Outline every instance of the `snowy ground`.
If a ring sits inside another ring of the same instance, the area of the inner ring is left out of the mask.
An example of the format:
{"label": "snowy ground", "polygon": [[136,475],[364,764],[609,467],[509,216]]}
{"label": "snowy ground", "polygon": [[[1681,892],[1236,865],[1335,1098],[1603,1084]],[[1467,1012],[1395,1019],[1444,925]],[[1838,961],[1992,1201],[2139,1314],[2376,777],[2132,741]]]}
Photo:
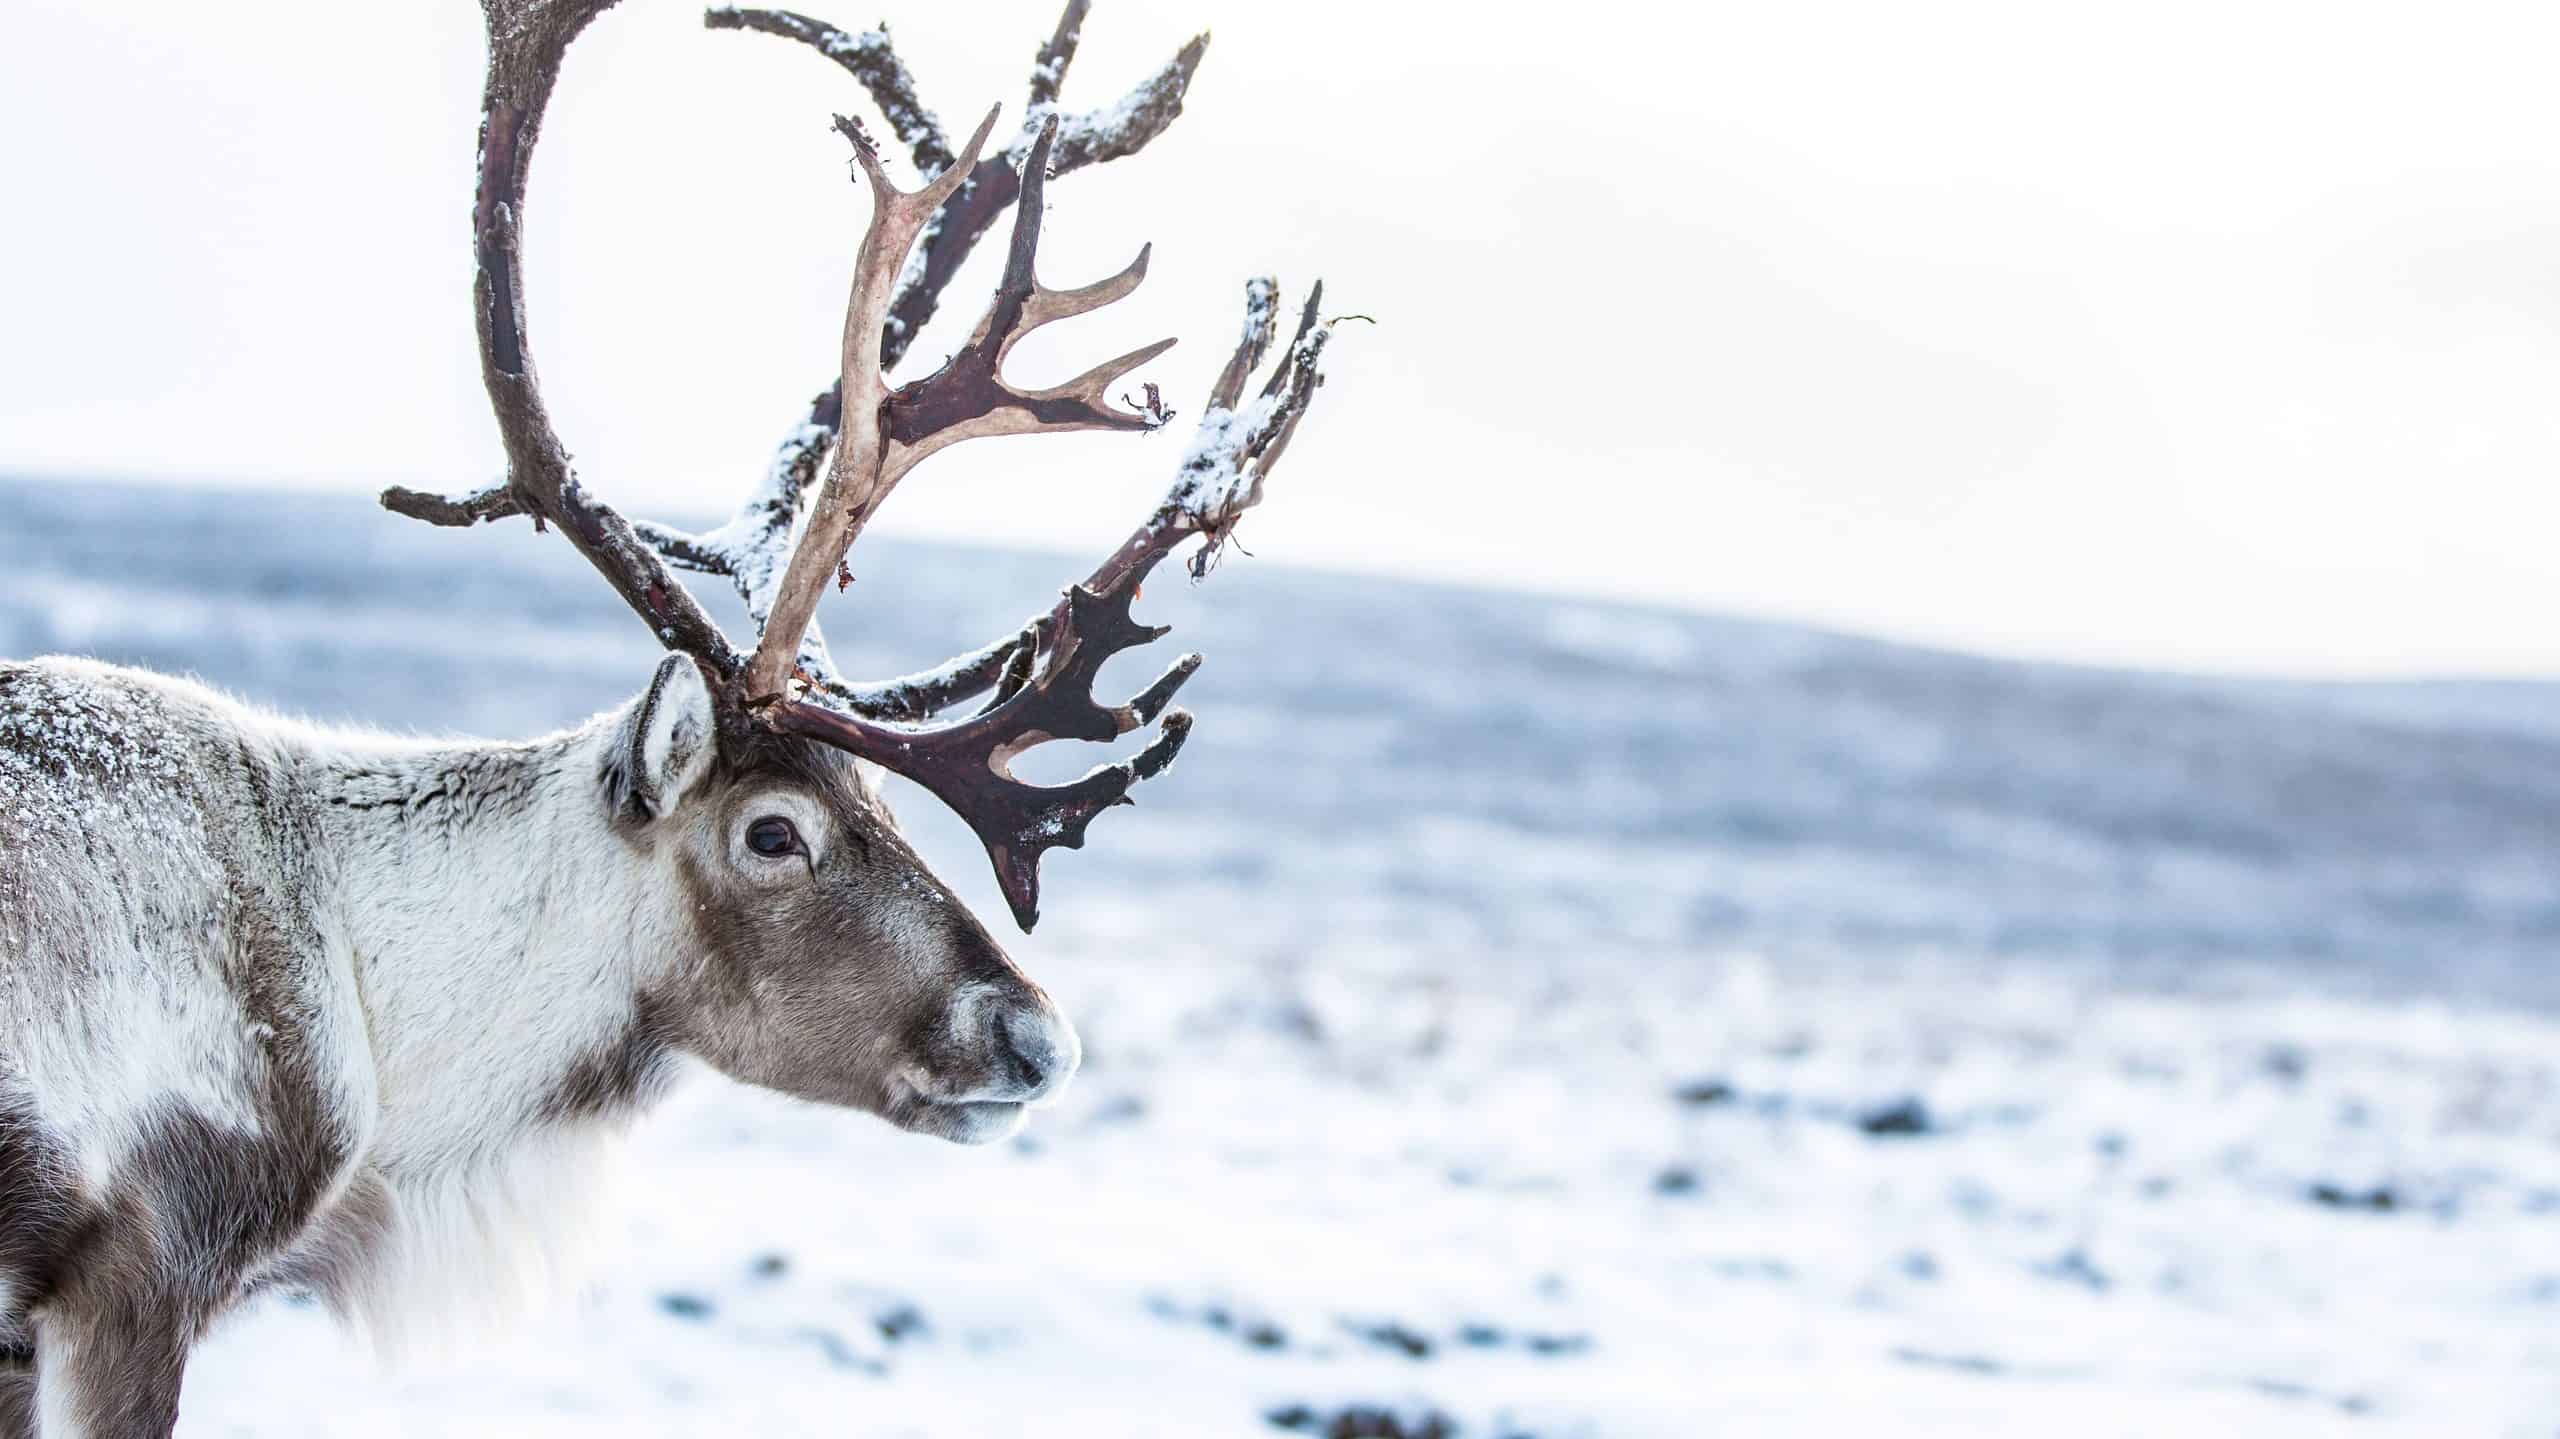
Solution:
{"label": "snowy ground", "polygon": [[[1243,560],[1202,590],[1147,601],[1212,659],[1190,692],[1202,729],[1177,772],[1050,869],[1048,919],[1017,951],[1078,1018],[1090,1057],[1069,1099],[1012,1146],[961,1151],[698,1076],[635,1136],[619,1213],[597,1215],[588,1295],[387,1375],[307,1309],[276,1302],[220,1333],[194,1367],[181,1434],[1040,1434],[1600,1436],[1718,1433],[2560,1434],[2560,689],[2534,686],[2337,687],[2183,680],[1991,663],[1764,625],[1309,576]],[[647,673],[645,648],[554,541],[425,533],[345,504],[0,483],[0,654],[71,648],[197,671],[258,697],[323,714],[521,734],[613,702]],[[1073,566],[1057,559],[909,546],[874,556],[862,590],[895,599],[900,648],[853,653],[883,672],[1000,631]],[[1000,913],[957,824],[909,803],[928,850],[986,911]]]}

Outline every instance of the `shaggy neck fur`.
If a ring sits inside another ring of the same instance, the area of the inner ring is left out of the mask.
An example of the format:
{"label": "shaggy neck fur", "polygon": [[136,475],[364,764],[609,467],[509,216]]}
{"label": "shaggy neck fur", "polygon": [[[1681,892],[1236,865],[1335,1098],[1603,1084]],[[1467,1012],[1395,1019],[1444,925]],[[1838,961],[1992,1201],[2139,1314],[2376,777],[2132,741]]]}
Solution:
{"label": "shaggy neck fur", "polygon": [[[373,1032],[387,1133],[408,1159],[429,1160],[535,1117],[599,1050],[615,1047],[633,1025],[637,993],[671,967],[677,946],[664,884],[653,884],[610,825],[596,776],[611,730],[601,722],[576,732],[529,744],[442,749],[354,764],[321,779],[322,793],[337,822],[330,851],[339,858],[337,893],[358,986]],[[456,1106],[465,1093],[484,1113],[474,1125]]]}
{"label": "shaggy neck fur", "polygon": [[[375,1120],[340,1228],[365,1259],[363,1276],[313,1276],[377,1337],[413,1311],[488,1310],[541,1290],[565,1261],[560,1241],[591,1218],[575,1195],[593,1184],[614,1133],[662,1088],[673,1060],[639,996],[673,970],[681,944],[665,885],[652,883],[612,825],[598,777],[614,746],[614,716],[573,732],[525,744],[348,750],[311,756],[309,786],[324,839],[327,904],[363,1015]],[[488,1252],[489,1236],[507,1236],[507,1253]]]}

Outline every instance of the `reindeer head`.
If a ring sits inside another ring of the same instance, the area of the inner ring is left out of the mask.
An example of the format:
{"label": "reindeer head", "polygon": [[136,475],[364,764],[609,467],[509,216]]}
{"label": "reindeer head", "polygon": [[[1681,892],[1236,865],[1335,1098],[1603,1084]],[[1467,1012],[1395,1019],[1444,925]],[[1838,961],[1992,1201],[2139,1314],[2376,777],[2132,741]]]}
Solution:
{"label": "reindeer head", "polygon": [[671,655],[611,735],[597,779],[609,823],[670,899],[681,952],[666,984],[647,1003],[662,1038],[736,1078],[812,1100],[867,1110],[908,1129],[962,1142],[986,1142],[1014,1132],[1025,1108],[1054,1096],[1074,1074],[1081,1048],[1066,1018],[910,848],[861,762],[834,747],[792,736],[745,734],[721,741],[711,689],[688,658]]}
{"label": "reindeer head", "polygon": [[[706,23],[806,40],[862,78],[928,178],[917,191],[899,189],[857,123],[838,117],[874,204],[855,262],[838,371],[731,522],[700,536],[625,518],[587,495],[546,415],[525,336],[520,252],[525,176],[563,54],[608,0],[484,0],[490,42],[475,210],[476,316],[482,371],[509,464],[504,483],[464,498],[386,491],[387,508],[451,526],[523,514],[558,528],[674,653],[624,721],[603,780],[616,825],[687,905],[694,948],[670,1037],[736,1076],[962,1140],[995,1138],[1074,1070],[1078,1047],[1064,1020],[903,841],[860,760],[910,778],[962,815],[985,847],[1015,920],[1027,932],[1038,917],[1038,859],[1050,847],[1080,847],[1090,820],[1171,763],[1191,721],[1167,703],[1200,662],[1187,654],[1127,704],[1101,704],[1091,690],[1105,660],[1164,634],[1130,617],[1140,583],[1158,561],[1197,534],[1196,577],[1261,490],[1315,392],[1327,337],[1314,288],[1287,354],[1249,405],[1243,393],[1274,339],[1274,283],[1249,282],[1245,329],[1171,489],[1134,534],[1052,608],[996,642],[914,677],[866,685],[839,676],[816,621],[821,600],[850,581],[849,548],[890,491],[924,458],[969,437],[1080,430],[1151,430],[1166,420],[1151,384],[1143,410],[1112,404],[1110,387],[1173,343],[1148,345],[1047,390],[1016,389],[1000,368],[1023,335],[1123,298],[1145,278],[1146,250],[1118,275],[1076,290],[1046,288],[1034,274],[1045,185],[1052,172],[1134,152],[1176,116],[1205,36],[1116,107],[1062,125],[1054,103],[1083,19],[1084,0],[1072,0],[1033,73],[1031,120],[1007,151],[985,154],[996,112],[954,153],[882,35],[849,36],[788,12],[712,10]],[[1011,202],[1015,216],[1001,282],[969,340],[934,373],[894,387],[887,377],[967,253]],[[1112,740],[1161,720],[1158,736],[1135,755],[1054,787],[1015,779],[1010,761],[1051,739]],[[730,578],[759,634],[742,655],[670,572],[669,565]]]}

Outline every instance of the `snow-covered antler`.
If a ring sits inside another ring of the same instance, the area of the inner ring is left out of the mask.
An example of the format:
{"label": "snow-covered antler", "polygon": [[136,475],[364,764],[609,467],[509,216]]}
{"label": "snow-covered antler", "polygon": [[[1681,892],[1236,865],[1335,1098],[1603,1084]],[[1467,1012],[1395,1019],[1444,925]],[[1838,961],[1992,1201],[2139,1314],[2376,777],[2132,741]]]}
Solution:
{"label": "snow-covered antler", "polygon": [[1076,290],[1053,290],[1038,283],[1035,272],[1046,166],[1057,123],[1046,121],[1027,154],[1004,278],[969,341],[934,374],[891,391],[880,366],[881,331],[899,269],[918,232],[970,168],[996,118],[992,110],[957,162],[924,189],[903,193],[890,182],[857,125],[842,122],[875,199],[874,216],[862,249],[844,334],[844,368],[837,388],[843,411],[834,459],[778,589],[744,682],[751,706],[783,700],[817,602],[837,577],[849,546],[895,485],[924,458],[965,438],[1096,429],[1144,430],[1152,423],[1146,414],[1115,408],[1108,399],[1110,384],[1173,344],[1164,340],[1102,363],[1059,386],[1036,391],[1017,390],[1001,377],[1001,362],[1022,337],[1055,321],[1091,312],[1132,292],[1145,276],[1146,250],[1118,275]]}
{"label": "snow-covered antler", "polygon": [[[1048,172],[1051,179],[1139,152],[1180,115],[1187,90],[1208,45],[1207,34],[1195,36],[1159,69],[1110,106],[1071,115],[1057,111],[1058,95],[1077,50],[1090,0],[1071,0],[1032,67],[1021,128],[1002,150],[979,159],[948,206],[926,228],[884,325],[883,362],[893,368],[937,310],[942,291],[974,248],[1017,198],[1021,158],[1052,115],[1060,121]],[[861,82],[909,153],[919,174],[938,175],[956,159],[935,117],[920,104],[913,81],[885,30],[849,32],[791,11],[717,7],[705,13],[708,27],[759,32],[799,41],[840,65]]]}
{"label": "snow-covered antler", "polygon": [[[894,369],[939,306],[943,289],[1020,192],[1021,160],[1052,115],[1060,118],[1044,179],[1053,180],[1080,169],[1138,153],[1177,118],[1208,41],[1203,33],[1110,107],[1061,116],[1056,104],[1089,8],[1088,0],[1070,0],[1031,69],[1023,126],[1001,152],[981,156],[946,205],[927,221],[902,273],[881,332],[880,365]],[[800,509],[833,444],[841,410],[832,379],[782,441],[763,481],[724,525],[698,536],[639,521],[640,533],[677,567],[731,578],[753,621],[762,627],[787,563]],[[860,81],[922,176],[940,175],[958,160],[938,120],[920,101],[915,82],[885,29],[851,31],[790,11],[722,6],[705,12],[706,27],[768,34],[801,42]],[[929,679],[950,669],[876,684],[851,684],[835,672],[815,622],[800,645],[799,671],[839,704],[874,718],[915,719],[935,711]]]}
{"label": "snow-covered antler", "polygon": [[1031,618],[1017,631],[923,672],[876,684],[828,686],[838,703],[874,718],[918,720],[994,689],[1008,692],[1022,681],[1034,659],[1057,651],[1055,638],[1069,621],[1076,592],[1131,598],[1157,563],[1195,535],[1204,538],[1188,565],[1193,578],[1205,577],[1245,511],[1262,500],[1264,482],[1324,380],[1320,362],[1334,325],[1320,318],[1321,283],[1311,290],[1290,346],[1252,401],[1241,398],[1254,370],[1262,364],[1276,332],[1277,281],[1262,276],[1247,283],[1243,336],[1211,393],[1205,413],[1168,492],[1131,535],[1049,611]]}
{"label": "snow-covered antler", "polygon": [[[1048,848],[1079,846],[1091,818],[1168,765],[1189,731],[1189,715],[1166,705],[1200,660],[1186,654],[1130,703],[1102,705],[1091,688],[1105,660],[1166,633],[1134,621],[1128,608],[1151,567],[1193,534],[1206,537],[1191,571],[1203,575],[1280,454],[1317,388],[1329,326],[1318,320],[1318,286],[1286,355],[1251,404],[1243,391],[1274,337],[1275,284],[1251,282],[1243,340],[1213,389],[1205,419],[1164,502],[1089,578],[1017,633],[919,676],[868,686],[839,678],[815,622],[819,600],[845,577],[847,550],[884,499],[923,458],[967,437],[1049,431],[1152,428],[1164,418],[1150,385],[1144,411],[1112,405],[1110,387],[1173,342],[1145,346],[1047,390],[1019,390],[1002,379],[1002,361],[1025,333],[1121,299],[1144,279],[1147,251],[1118,275],[1076,290],[1041,286],[1035,264],[1046,182],[1052,175],[1136,151],[1175,117],[1206,40],[1202,36],[1112,111],[1062,120],[1054,106],[1086,9],[1073,0],[1034,69],[1027,127],[1002,153],[985,154],[995,112],[955,154],[882,32],[847,33],[790,12],[714,9],[706,23],[807,40],[860,77],[927,178],[915,191],[896,186],[858,123],[838,118],[875,205],[855,265],[838,380],[816,397],[745,504],[725,526],[700,536],[622,517],[586,498],[546,417],[523,338],[519,241],[526,165],[562,55],[581,28],[615,0],[485,0],[491,47],[476,220],[481,361],[510,465],[503,484],[459,499],[390,490],[387,507],[437,524],[460,525],[522,513],[558,524],[671,649],[691,655],[714,682],[727,723],[804,736],[867,757],[924,785],[964,817],[985,845],[1015,917],[1026,930],[1037,919],[1037,861]],[[892,389],[885,378],[967,254],[1008,204],[1016,210],[1005,270],[985,315],[959,352],[931,375]],[[1016,755],[1054,739],[1110,740],[1162,719],[1160,734],[1137,755],[1060,786],[1030,785],[1009,772]],[[760,632],[752,654],[741,656],[664,566],[731,577]],[[933,716],[992,688],[995,698],[971,716],[931,724]]]}

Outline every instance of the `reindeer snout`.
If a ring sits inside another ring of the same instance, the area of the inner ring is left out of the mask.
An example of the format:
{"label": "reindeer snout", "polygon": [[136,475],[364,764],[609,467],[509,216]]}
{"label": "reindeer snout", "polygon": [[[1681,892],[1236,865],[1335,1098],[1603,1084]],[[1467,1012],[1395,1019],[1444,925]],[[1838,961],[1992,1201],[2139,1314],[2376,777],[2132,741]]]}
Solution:
{"label": "reindeer snout", "polygon": [[1040,1104],[1062,1091],[1081,1062],[1081,1044],[1066,1016],[1045,995],[1030,987],[985,986],[961,1000],[953,1017],[956,1036],[974,1055],[978,1081],[958,1099],[976,1103]]}

